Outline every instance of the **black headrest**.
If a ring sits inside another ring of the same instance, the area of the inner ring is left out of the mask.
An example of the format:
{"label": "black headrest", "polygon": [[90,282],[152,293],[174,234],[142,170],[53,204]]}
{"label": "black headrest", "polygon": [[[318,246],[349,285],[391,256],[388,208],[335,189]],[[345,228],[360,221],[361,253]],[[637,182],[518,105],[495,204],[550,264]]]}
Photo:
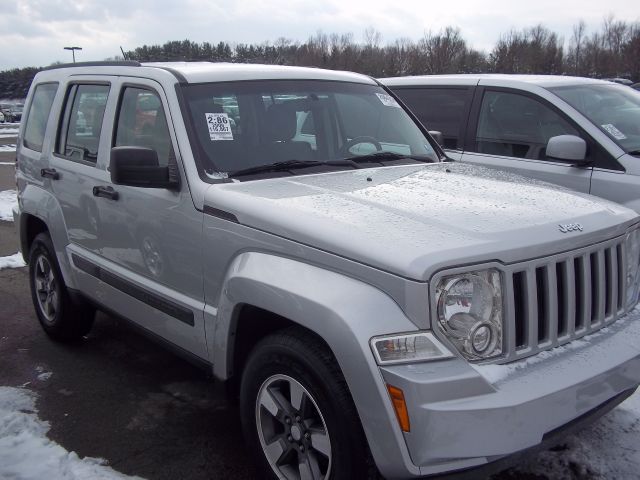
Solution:
{"label": "black headrest", "polygon": [[266,131],[269,141],[286,141],[290,140],[296,135],[297,123],[297,118],[295,109],[285,104],[272,104],[267,111],[267,118]]}

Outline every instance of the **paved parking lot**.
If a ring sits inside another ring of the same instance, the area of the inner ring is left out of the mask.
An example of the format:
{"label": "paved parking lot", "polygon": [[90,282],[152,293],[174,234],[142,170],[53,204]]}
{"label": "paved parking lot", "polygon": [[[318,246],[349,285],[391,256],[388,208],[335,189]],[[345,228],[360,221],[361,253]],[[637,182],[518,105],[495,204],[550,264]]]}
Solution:
{"label": "paved parking lot", "polygon": [[[0,270],[0,386],[25,387],[37,393],[39,417],[52,424],[48,436],[68,450],[77,452],[80,456],[103,457],[116,471],[155,480],[185,478],[196,480],[212,478],[241,480],[259,478],[243,446],[238,408],[227,403],[221,387],[213,382],[209,374],[196,368],[151,342],[118,319],[99,313],[93,331],[80,346],[64,346],[51,342],[41,330],[34,315],[29,292],[26,268]],[[521,467],[526,472],[513,470],[494,476],[494,480],[521,479],[584,479],[599,478],[568,447],[539,457],[530,457],[530,465]],[[18,241],[12,222],[0,222],[0,257],[16,253]],[[16,153],[0,152],[0,191],[15,188],[12,163]],[[556,463],[550,476],[534,474],[538,466],[550,461]]]}

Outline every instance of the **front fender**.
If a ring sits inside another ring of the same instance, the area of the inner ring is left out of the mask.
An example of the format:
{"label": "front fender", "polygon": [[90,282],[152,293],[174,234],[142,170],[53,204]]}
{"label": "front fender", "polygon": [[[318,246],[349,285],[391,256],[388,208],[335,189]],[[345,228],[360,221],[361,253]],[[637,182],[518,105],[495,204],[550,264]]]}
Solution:
{"label": "front fender", "polygon": [[238,305],[249,304],[282,316],[318,334],[329,345],[345,377],[362,423],[372,453],[381,472],[387,477],[399,477],[418,474],[419,470],[411,463],[403,436],[400,430],[381,374],[370,349],[369,340],[374,336],[396,332],[415,331],[416,327],[392,299],[381,291],[365,283],[343,275],[291,259],[258,252],[245,252],[234,259],[226,275],[215,320],[206,322],[207,336],[215,375],[222,379],[228,378],[232,370],[233,344],[236,325],[233,313]]}

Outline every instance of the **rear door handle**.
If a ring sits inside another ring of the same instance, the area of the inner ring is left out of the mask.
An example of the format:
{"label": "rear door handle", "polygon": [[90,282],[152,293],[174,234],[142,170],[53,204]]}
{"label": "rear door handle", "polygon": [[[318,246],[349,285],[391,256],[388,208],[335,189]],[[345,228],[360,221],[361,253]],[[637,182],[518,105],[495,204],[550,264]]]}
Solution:
{"label": "rear door handle", "polygon": [[114,190],[111,186],[94,186],[93,189],[93,195],[97,197],[101,197],[106,198],[113,200],[118,200],[119,196],[118,192]]}
{"label": "rear door handle", "polygon": [[48,178],[55,180],[59,180],[59,174],[55,169],[51,168],[44,168],[40,170],[41,176],[41,177]]}

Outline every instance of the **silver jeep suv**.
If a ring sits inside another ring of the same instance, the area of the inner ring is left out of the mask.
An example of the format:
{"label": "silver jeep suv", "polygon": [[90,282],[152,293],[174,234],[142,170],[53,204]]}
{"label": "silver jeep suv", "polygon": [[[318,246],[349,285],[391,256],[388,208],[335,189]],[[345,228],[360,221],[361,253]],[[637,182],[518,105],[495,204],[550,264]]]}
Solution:
{"label": "silver jeep suv", "polygon": [[555,437],[566,426],[595,417],[633,393],[640,381],[640,315],[634,312],[640,284],[640,233],[637,214],[617,204],[483,167],[449,162],[420,124],[375,79],[350,73],[291,67],[198,63],[142,64],[129,62],[54,67],[38,74],[32,84],[19,137],[17,172],[19,206],[14,213],[29,270],[34,307],[44,330],[57,341],[77,340],[90,332],[96,307],[117,313],[208,369],[239,396],[242,423],[247,441],[268,478],[351,479],[381,474],[388,478],[409,478],[482,466]]}

